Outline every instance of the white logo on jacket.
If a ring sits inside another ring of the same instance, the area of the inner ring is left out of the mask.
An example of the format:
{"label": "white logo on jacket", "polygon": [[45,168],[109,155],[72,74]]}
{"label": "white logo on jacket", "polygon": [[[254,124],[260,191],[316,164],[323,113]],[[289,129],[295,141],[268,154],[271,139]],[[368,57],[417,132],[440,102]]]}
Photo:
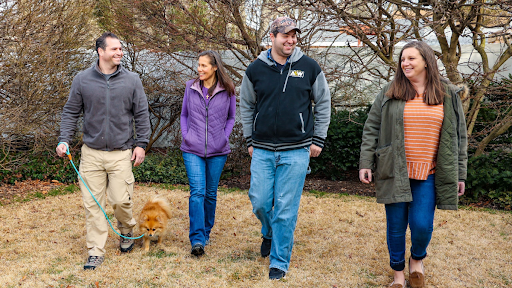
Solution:
{"label": "white logo on jacket", "polygon": [[290,73],[290,75],[291,77],[304,78],[304,76],[305,72],[301,70],[292,70]]}

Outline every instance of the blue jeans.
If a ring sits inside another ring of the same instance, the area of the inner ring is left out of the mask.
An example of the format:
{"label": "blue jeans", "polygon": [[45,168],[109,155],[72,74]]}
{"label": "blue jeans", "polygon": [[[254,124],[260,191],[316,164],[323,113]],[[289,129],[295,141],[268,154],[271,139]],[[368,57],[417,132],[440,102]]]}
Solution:
{"label": "blue jeans", "polygon": [[192,245],[199,243],[204,246],[209,237],[211,230],[214,225],[216,205],[217,191],[218,185],[223,168],[227,158],[227,155],[208,157],[201,157],[194,154],[183,152],[183,156],[190,188],[189,211],[190,225],[189,238]]}
{"label": "blue jeans", "polygon": [[262,224],[261,232],[264,238],[272,240],[270,256],[270,268],[277,268],[284,271],[288,271],[292,251],[294,234],[303,187],[309,164],[309,147],[292,150],[277,152],[254,148],[251,163],[251,183],[249,191],[249,195],[253,208],[253,212]]}
{"label": "blue jeans", "polygon": [[426,250],[432,237],[434,216],[436,203],[435,183],[435,177],[432,173],[426,180],[418,180],[410,179],[410,183],[413,200],[412,202],[406,202],[389,204],[385,204],[387,224],[387,241],[390,258],[390,265],[393,270],[398,271],[404,270],[405,266],[406,236],[407,225],[409,225],[411,232],[411,257],[416,260],[421,260],[427,256]]}

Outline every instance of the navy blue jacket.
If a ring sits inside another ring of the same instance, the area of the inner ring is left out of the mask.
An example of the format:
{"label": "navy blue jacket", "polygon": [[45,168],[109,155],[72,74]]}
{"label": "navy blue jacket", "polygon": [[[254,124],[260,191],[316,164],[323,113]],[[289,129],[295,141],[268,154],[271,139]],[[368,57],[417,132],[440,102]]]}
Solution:
{"label": "navy blue jacket", "polygon": [[244,135],[247,140],[247,145],[267,150],[280,151],[308,147],[312,144],[323,147],[330,121],[330,93],[325,76],[317,62],[302,53],[299,48],[296,48],[281,71],[273,61],[267,57],[268,51],[263,51],[257,59],[249,65],[245,73],[240,91],[241,99],[240,105]]}

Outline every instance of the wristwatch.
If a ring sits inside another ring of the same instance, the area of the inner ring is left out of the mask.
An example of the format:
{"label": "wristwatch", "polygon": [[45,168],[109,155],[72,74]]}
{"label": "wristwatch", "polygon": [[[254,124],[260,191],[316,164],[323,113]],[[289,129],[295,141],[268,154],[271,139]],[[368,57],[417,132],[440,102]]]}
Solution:
{"label": "wristwatch", "polygon": [[141,144],[143,145],[137,145],[137,147],[139,147],[145,150],[147,146],[148,145]]}

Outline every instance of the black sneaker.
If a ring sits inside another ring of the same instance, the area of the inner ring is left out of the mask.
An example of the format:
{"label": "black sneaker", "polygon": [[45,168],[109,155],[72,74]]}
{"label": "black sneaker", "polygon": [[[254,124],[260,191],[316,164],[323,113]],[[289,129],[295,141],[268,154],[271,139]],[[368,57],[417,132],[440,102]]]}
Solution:
{"label": "black sneaker", "polygon": [[285,277],[286,274],[287,273],[277,268],[270,268],[269,277],[270,280],[278,280]]}
{"label": "black sneaker", "polygon": [[[134,239],[129,239],[122,237],[120,237],[120,251],[124,253],[125,252],[129,252],[133,249],[134,245]],[[133,232],[130,232],[126,234],[120,234],[127,237],[133,237]]]}
{"label": "black sneaker", "polygon": [[102,264],[104,260],[104,256],[89,256],[87,262],[84,266],[84,270],[93,270],[98,266]]}
{"label": "black sneaker", "polygon": [[204,254],[204,246],[202,244],[198,243],[197,243],[193,245],[191,250],[191,254],[196,256],[200,256]]}
{"label": "black sneaker", "polygon": [[272,239],[267,239],[263,237],[262,237],[263,239],[260,250],[261,256],[265,258],[265,257],[269,256],[271,248]]}

